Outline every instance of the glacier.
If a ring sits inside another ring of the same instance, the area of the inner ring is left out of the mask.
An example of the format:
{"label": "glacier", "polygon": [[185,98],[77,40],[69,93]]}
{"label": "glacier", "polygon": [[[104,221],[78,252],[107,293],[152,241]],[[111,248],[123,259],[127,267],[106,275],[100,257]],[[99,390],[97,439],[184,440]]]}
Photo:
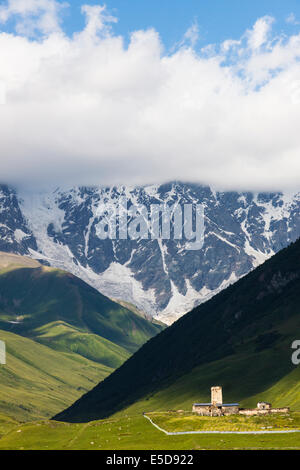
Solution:
{"label": "glacier", "polygon": [[[221,192],[207,186],[178,182],[172,182],[161,185],[149,185],[138,187],[121,186],[117,187],[95,187],[49,188],[41,190],[14,188],[4,185],[0,185],[0,250],[29,256],[51,266],[69,271],[82,279],[110,298],[131,303],[151,318],[170,324],[199,304],[205,301],[240,278],[300,236],[300,192],[282,193]],[[149,208],[151,204],[165,203],[200,204],[204,205],[205,221],[205,237],[202,249],[197,251],[186,250],[185,240],[102,240],[97,235],[97,226],[100,220],[101,208],[113,206],[124,195],[133,206],[143,204]]]}

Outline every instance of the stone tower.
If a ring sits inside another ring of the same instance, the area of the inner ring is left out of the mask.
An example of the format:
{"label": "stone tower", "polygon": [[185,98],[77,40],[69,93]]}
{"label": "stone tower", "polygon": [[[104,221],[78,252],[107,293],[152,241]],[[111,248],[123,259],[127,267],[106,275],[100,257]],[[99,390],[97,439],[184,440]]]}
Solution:
{"label": "stone tower", "polygon": [[222,387],[218,386],[213,386],[215,387],[211,387],[211,401],[212,405],[222,404],[223,403],[222,392]]}
{"label": "stone tower", "polygon": [[6,355],[5,342],[4,342],[0,340],[0,364],[6,364]]}

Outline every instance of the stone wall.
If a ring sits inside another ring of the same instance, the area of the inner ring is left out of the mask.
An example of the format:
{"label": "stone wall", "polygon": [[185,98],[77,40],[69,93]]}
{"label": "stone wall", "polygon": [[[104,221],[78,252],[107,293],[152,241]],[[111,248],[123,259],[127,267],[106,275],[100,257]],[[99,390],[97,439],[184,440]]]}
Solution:
{"label": "stone wall", "polygon": [[211,406],[209,405],[205,406],[201,406],[193,405],[192,410],[194,412],[202,416],[211,416]]}
{"label": "stone wall", "polygon": [[227,407],[222,407],[222,413],[225,415],[238,414],[239,412],[239,407],[237,406],[225,406]]}
{"label": "stone wall", "polygon": [[287,414],[290,411],[289,408],[285,407],[286,408],[278,408],[264,409],[266,410],[256,408],[254,409],[240,409],[238,412],[239,414],[248,416],[263,415],[267,415],[275,413]]}
{"label": "stone wall", "polygon": [[290,409],[287,407],[283,407],[285,408],[273,408],[270,410],[272,414],[273,413],[281,413],[285,414],[290,412]]}
{"label": "stone wall", "polygon": [[238,414],[239,410],[239,406],[222,406],[218,407],[210,405],[198,405],[194,404],[192,408],[192,411],[200,415],[201,416],[221,416],[225,415]]}

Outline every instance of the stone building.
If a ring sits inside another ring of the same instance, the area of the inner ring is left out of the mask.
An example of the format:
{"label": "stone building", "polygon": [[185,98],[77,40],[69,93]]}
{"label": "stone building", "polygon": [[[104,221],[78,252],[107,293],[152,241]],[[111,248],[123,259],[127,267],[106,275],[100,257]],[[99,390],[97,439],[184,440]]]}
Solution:
{"label": "stone building", "polygon": [[0,340],[0,364],[6,364],[6,353],[5,342],[4,342]]}
{"label": "stone building", "polygon": [[272,407],[270,403],[266,402],[258,402],[257,405],[257,409],[262,410],[270,410]]}
{"label": "stone building", "polygon": [[270,403],[266,403],[267,407],[263,407],[259,406],[262,403],[258,403],[256,408],[250,409],[242,409],[244,408],[239,409],[239,414],[249,416],[261,415],[276,414],[276,413],[281,414],[288,414],[291,410],[287,407],[279,408],[272,408],[271,404]]}
{"label": "stone building", "polygon": [[215,387],[211,387],[211,401],[212,405],[216,405],[221,404],[223,403],[222,388],[223,387],[217,386],[213,386]]}
{"label": "stone building", "polygon": [[211,403],[193,403],[192,411],[202,416],[220,416],[232,414],[237,414],[239,411],[239,403],[223,404],[222,387],[218,386],[213,386],[215,387],[211,387]]}
{"label": "stone building", "polygon": [[258,402],[256,408],[250,409],[246,409],[240,408],[238,403],[224,404],[223,401],[222,391],[222,387],[218,386],[213,386],[215,387],[211,387],[211,403],[193,403],[192,411],[202,416],[224,416],[232,414],[239,414],[248,416],[261,415],[271,414],[276,413],[285,414],[290,412],[289,407],[279,408],[272,408],[271,404],[267,402]]}

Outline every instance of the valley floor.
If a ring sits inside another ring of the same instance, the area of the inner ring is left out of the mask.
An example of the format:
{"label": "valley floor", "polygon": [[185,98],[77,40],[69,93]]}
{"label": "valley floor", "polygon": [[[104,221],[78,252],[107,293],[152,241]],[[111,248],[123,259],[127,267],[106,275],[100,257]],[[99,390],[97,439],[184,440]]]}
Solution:
{"label": "valley floor", "polygon": [[[197,434],[168,436],[154,427],[142,414],[126,416],[80,424],[74,424],[51,421],[44,421],[21,424],[0,416],[0,450],[29,450],[34,449],[57,450],[81,450],[160,450],[249,449],[300,449],[300,438],[299,433],[250,435],[242,434]],[[207,420],[193,415],[193,419],[184,420],[189,416],[177,416],[177,423],[174,414],[164,413],[152,417],[169,429],[181,430],[199,427],[207,427]],[[285,421],[277,421],[270,424],[266,418],[255,424],[251,417],[249,424],[261,427],[272,426],[277,429],[291,429],[299,426],[300,418],[300,413],[294,413]],[[210,425],[215,429],[228,430],[237,424],[228,420],[227,424],[220,418],[213,418]]]}

